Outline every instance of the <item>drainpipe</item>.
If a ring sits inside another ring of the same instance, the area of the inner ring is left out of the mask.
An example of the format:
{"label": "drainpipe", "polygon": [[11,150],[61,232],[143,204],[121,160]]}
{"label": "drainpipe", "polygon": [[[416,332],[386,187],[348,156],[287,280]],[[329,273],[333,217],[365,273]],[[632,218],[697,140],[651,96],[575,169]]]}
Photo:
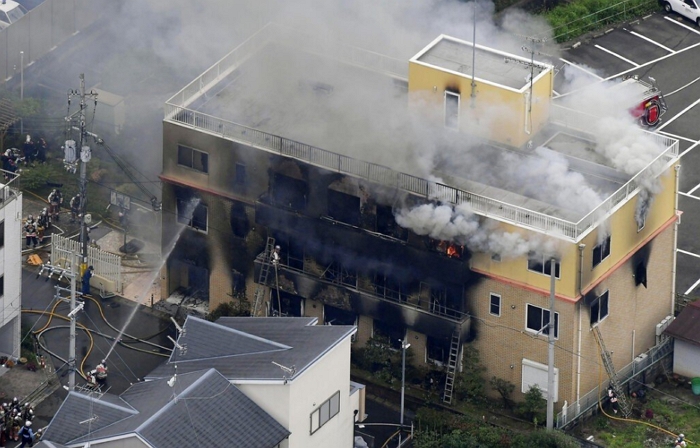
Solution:
{"label": "drainpipe", "polygon": [[577,365],[576,396],[576,415],[579,415],[580,411],[580,396],[581,374],[581,356],[582,334],[582,311],[583,297],[582,290],[583,278],[582,274],[583,266],[583,256],[586,245],[584,244],[579,244],[579,249],[580,253],[579,260],[579,292],[580,298],[578,306],[578,318],[579,316],[578,329]]}
{"label": "drainpipe", "polygon": [[673,316],[675,312],[676,286],[677,256],[678,229],[680,217],[678,214],[678,206],[679,178],[681,165],[679,163],[674,167],[675,171],[675,192],[676,194],[675,199],[674,212],[676,216],[676,222],[674,225],[674,234],[672,272],[672,289],[670,309],[670,315]]}

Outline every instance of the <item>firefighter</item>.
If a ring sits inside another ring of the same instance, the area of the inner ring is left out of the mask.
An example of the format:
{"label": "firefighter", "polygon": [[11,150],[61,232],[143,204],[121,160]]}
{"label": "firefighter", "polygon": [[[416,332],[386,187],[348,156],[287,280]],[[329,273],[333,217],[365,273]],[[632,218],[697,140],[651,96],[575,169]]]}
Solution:
{"label": "firefighter", "polygon": [[22,428],[19,430],[18,434],[21,438],[22,442],[19,448],[24,448],[26,444],[33,448],[34,438],[34,434],[31,428],[32,422],[27,420]]}
{"label": "firefighter", "polygon": [[53,189],[48,198],[49,204],[49,212],[51,219],[57,222],[59,221],[60,208],[62,204],[63,200],[61,193],[59,189]]}
{"label": "firefighter", "polygon": [[619,409],[618,399],[617,395],[611,386],[608,389],[608,395],[610,399],[611,406],[613,410],[614,414],[617,414]]}
{"label": "firefighter", "polygon": [[50,218],[48,212],[45,207],[40,213],[38,218],[36,228],[37,226],[37,232],[38,240],[39,244],[43,243],[44,236],[45,232],[50,226]]}
{"label": "firefighter", "polygon": [[28,250],[32,244],[35,249],[38,244],[37,236],[37,232],[32,215],[30,215],[26,222],[25,227],[26,245]]}
{"label": "firefighter", "polygon": [[48,146],[44,138],[39,138],[38,142],[36,146],[36,158],[39,163],[42,164],[46,162],[46,155],[48,150]]}
{"label": "firefighter", "polygon": [[74,223],[79,216],[80,214],[80,206],[81,198],[80,193],[77,193],[70,201],[71,218],[70,223]]}
{"label": "firefighter", "polygon": [[272,261],[273,265],[277,266],[280,262],[281,257],[280,253],[282,248],[278,245],[276,245],[272,254]]}
{"label": "firefighter", "polygon": [[108,373],[108,368],[106,364],[106,360],[103,359],[95,368],[95,377],[97,382],[100,386],[105,385],[107,379]]}
{"label": "firefighter", "polygon": [[82,289],[81,291],[83,295],[87,295],[90,294],[90,280],[93,274],[94,268],[93,266],[89,266],[84,273],[82,277]]}
{"label": "firefighter", "polygon": [[26,421],[32,421],[34,417],[34,412],[33,408],[30,403],[25,403],[21,416],[22,419]]}
{"label": "firefighter", "polygon": [[675,439],[675,444],[674,446],[683,448],[687,447],[687,444],[684,438],[685,437],[684,434],[680,434],[676,440]]}
{"label": "firefighter", "polygon": [[23,148],[24,158],[25,162],[25,166],[31,163],[35,160],[35,144],[31,138],[32,137],[28,134],[24,143]]}

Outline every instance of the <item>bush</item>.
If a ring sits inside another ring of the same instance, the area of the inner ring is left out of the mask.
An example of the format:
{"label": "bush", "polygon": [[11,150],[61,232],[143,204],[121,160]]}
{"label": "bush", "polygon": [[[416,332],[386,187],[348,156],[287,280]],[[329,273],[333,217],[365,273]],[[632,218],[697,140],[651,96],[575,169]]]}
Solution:
{"label": "bush", "polygon": [[228,302],[222,303],[218,306],[206,316],[206,319],[213,322],[217,320],[221,317],[240,316],[250,316],[250,309],[249,305],[247,301],[243,302],[236,303],[233,301]]}
{"label": "bush", "polygon": [[54,166],[47,164],[41,164],[33,167],[23,168],[21,175],[21,186],[28,190],[38,190],[47,185],[47,182],[54,181],[57,177],[57,172]]}
{"label": "bush", "polygon": [[530,448],[534,447],[543,448],[576,448],[580,446],[576,441],[576,440],[557,430],[553,431],[548,431],[540,429],[526,434],[521,434],[514,437],[511,447],[514,448]]}
{"label": "bush", "polygon": [[493,376],[490,381],[491,387],[498,392],[502,399],[504,407],[508,409],[512,410],[514,403],[511,397],[512,394],[515,389],[515,385],[507,380]]}
{"label": "bush", "polygon": [[543,397],[542,393],[538,386],[532,385],[525,394],[525,397],[523,402],[519,404],[518,409],[519,413],[527,420],[532,422],[536,425],[546,420],[546,410],[547,402]]}
{"label": "bush", "polygon": [[486,368],[481,365],[478,350],[470,345],[465,345],[462,365],[464,370],[456,375],[454,387],[454,391],[455,395],[458,400],[477,402],[482,401],[485,396],[484,387],[484,380],[482,375]]}

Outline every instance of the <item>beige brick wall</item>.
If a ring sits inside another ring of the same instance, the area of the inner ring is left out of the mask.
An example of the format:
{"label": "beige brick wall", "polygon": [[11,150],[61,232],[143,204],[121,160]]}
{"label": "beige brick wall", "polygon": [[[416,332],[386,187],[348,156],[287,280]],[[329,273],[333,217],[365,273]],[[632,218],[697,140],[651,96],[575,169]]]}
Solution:
{"label": "beige brick wall", "polygon": [[305,299],[305,305],[304,310],[305,316],[310,317],[314,317],[318,318],[318,325],[325,325],[324,314],[324,310],[323,303],[315,300],[309,299]]}
{"label": "beige brick wall", "polygon": [[368,342],[372,335],[373,329],[373,317],[360,315],[358,319],[358,325],[357,338],[356,342],[358,347],[362,347]]}
{"label": "beige brick wall", "polygon": [[420,366],[425,364],[426,360],[426,348],[427,340],[426,335],[409,329],[407,331],[406,338],[407,342],[411,345],[410,349],[414,355],[411,361],[415,365]]}

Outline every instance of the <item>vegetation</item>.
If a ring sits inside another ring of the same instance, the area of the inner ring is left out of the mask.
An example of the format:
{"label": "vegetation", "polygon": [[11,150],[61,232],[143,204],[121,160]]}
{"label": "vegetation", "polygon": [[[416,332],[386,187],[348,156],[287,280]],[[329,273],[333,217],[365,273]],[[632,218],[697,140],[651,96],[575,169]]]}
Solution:
{"label": "vegetation", "polygon": [[250,305],[244,298],[243,300],[231,301],[220,304],[206,316],[206,319],[213,322],[217,320],[221,317],[250,316]]}
{"label": "vegetation", "polygon": [[538,422],[541,423],[546,420],[546,410],[547,402],[543,396],[541,391],[537,385],[535,385],[530,387],[526,393],[523,401],[518,406],[519,413],[527,420],[533,422],[537,426]]}
{"label": "vegetation", "polygon": [[514,402],[512,399],[512,394],[515,389],[515,385],[509,381],[493,376],[490,381],[490,384],[493,389],[498,392],[502,399],[504,408],[512,410],[514,406]]}
{"label": "vegetation", "polygon": [[563,42],[573,39],[586,33],[601,30],[613,24],[640,17],[659,8],[657,0],[578,0],[562,3],[552,9],[545,11],[543,15],[552,27],[554,36],[557,42]]}
{"label": "vegetation", "polygon": [[471,345],[465,344],[463,351],[462,371],[456,375],[454,387],[454,396],[461,401],[470,401],[476,403],[482,402],[485,397],[484,380],[482,375],[486,369],[481,363],[478,350]]}

